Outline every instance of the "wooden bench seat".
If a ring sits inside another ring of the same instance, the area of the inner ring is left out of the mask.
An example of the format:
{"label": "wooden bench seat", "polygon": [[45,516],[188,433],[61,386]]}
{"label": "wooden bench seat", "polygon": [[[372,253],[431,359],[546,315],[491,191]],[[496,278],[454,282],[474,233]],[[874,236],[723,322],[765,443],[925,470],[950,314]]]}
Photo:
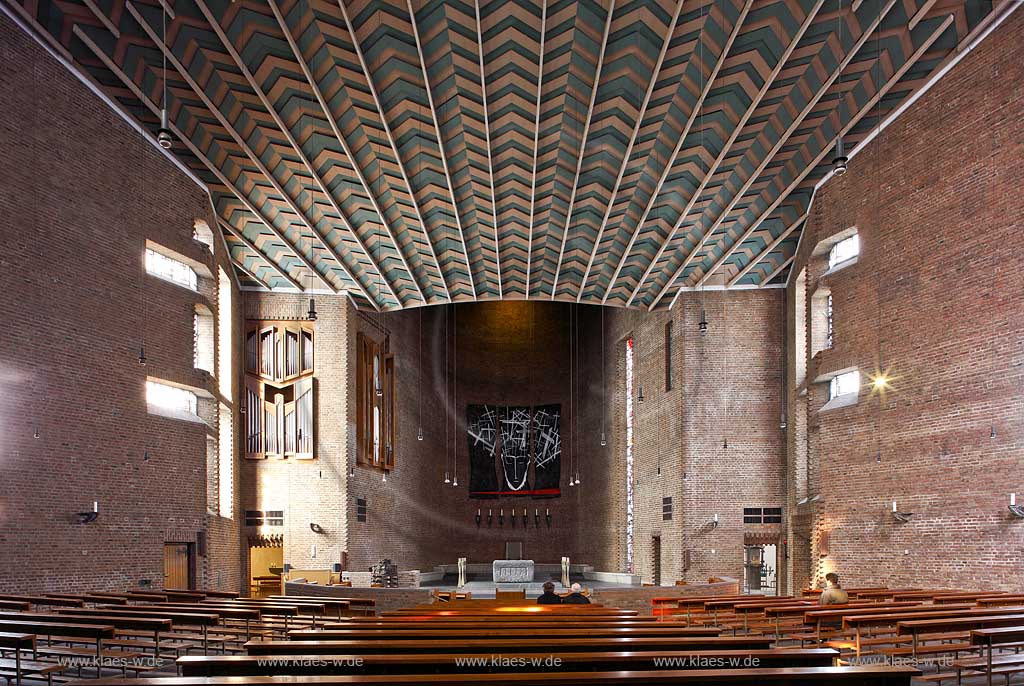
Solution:
{"label": "wooden bench seat", "polygon": [[512,629],[481,625],[474,628],[449,629],[445,627],[405,629],[390,629],[369,631],[357,630],[301,630],[288,632],[288,639],[299,641],[348,640],[378,640],[464,638],[470,639],[481,638],[525,638],[542,639],[546,638],[649,637],[671,637],[718,636],[720,632],[714,628],[674,627],[661,626],[652,628],[616,627],[587,628],[563,627],[551,628],[527,627]]}
{"label": "wooden bench seat", "polygon": [[[246,656],[218,657],[186,656],[178,659],[177,664],[183,676],[228,676],[346,674],[489,673],[509,668],[497,662],[469,665],[460,663],[481,658],[477,654],[413,655],[374,654],[355,656],[335,656],[328,658],[318,654],[283,656]],[[535,652],[516,655],[523,662],[515,671],[559,671],[635,669],[651,670],[659,668],[688,669],[728,668],[752,663],[765,668],[785,667],[830,666],[837,656],[836,651],[824,649],[778,649],[745,651],[679,651],[567,653]],[[656,662],[674,661],[674,666],[667,667]]]}
{"label": "wooden bench seat", "polygon": [[52,683],[52,675],[63,671],[67,668],[59,663],[34,660],[0,658],[0,676],[8,680],[13,679],[17,681],[24,677],[39,677],[46,679],[48,683]]}
{"label": "wooden bench seat", "polygon": [[[306,654],[317,653],[328,655],[390,652],[399,653],[471,653],[536,652],[537,643],[527,638],[509,640],[501,639],[447,639],[304,641],[250,641],[244,646],[250,655]],[[769,648],[772,640],[762,637],[614,637],[610,638],[552,638],[544,641],[544,647],[554,652],[596,652],[617,650],[718,649],[748,650]]]}
{"label": "wooden bench seat", "polygon": [[911,678],[920,674],[919,670],[909,667],[860,666],[856,667],[809,667],[762,669],[687,670],[534,673],[374,675],[243,677],[179,677],[136,679],[104,679],[92,681],[89,686],[260,686],[302,684],[325,686],[356,684],[386,684],[390,686],[411,686],[415,684],[488,684],[492,686],[590,686],[594,684],[655,685],[699,684],[704,686],[809,684],[839,686],[909,686]]}

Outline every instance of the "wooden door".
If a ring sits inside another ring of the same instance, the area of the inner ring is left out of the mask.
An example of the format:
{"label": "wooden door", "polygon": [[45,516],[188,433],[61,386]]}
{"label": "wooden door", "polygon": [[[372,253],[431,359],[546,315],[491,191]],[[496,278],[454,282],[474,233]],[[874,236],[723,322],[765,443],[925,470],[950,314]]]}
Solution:
{"label": "wooden door", "polygon": [[179,589],[191,589],[193,586],[190,543],[164,543],[164,588]]}

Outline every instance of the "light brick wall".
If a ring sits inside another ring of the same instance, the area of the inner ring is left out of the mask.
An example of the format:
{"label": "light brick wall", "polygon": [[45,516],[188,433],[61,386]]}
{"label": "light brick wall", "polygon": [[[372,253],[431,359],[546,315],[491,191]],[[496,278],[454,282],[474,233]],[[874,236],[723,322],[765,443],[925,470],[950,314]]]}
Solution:
{"label": "light brick wall", "polygon": [[[704,296],[710,329],[706,337],[697,333],[701,313],[700,294],[686,294],[673,310],[650,313],[619,309],[605,311],[605,354],[607,402],[602,404],[600,374],[591,373],[591,393],[582,410],[586,428],[582,491],[595,518],[593,526],[579,533],[591,537],[597,555],[592,558],[597,568],[626,569],[625,418],[624,340],[631,335],[635,343],[634,385],[644,388],[645,401],[635,403],[634,474],[634,570],[647,582],[653,581],[653,536],[661,539],[661,583],[672,584],[675,580],[706,581],[710,576],[725,575],[742,579],[743,545],[745,533],[783,535],[782,525],[743,525],[743,507],[785,507],[784,432],[779,428],[783,406],[782,291],[707,292]],[[600,370],[601,312],[594,307],[587,315],[587,363],[583,369]],[[665,323],[673,320],[673,390],[665,390]],[[601,406],[606,406],[607,447],[599,446]],[[662,520],[663,497],[673,497],[673,520]],[[690,569],[683,571],[684,550],[690,550]],[[721,520],[717,528],[707,526],[717,511]]]}
{"label": "light brick wall", "polygon": [[[1024,30],[1024,13],[1014,14],[851,162],[848,174],[831,180],[818,191],[789,286],[789,341],[798,336],[794,309],[824,285],[831,289],[834,305],[835,347],[805,359],[810,380],[824,373],[856,365],[865,374],[887,369],[894,386],[882,402],[863,382],[858,405],[819,413],[828,393],[825,385],[806,385],[806,436],[794,436],[791,449],[807,444],[812,468],[812,490],[821,500],[792,510],[794,590],[835,569],[849,585],[876,584],[977,588],[1017,588],[1024,555],[1024,526],[1007,512],[1008,493],[1024,491],[1021,446],[1024,441],[1024,372],[1024,272],[1020,269],[1024,248],[1020,122],[1024,108],[1024,51],[1018,38]],[[818,243],[851,226],[857,227],[862,243],[859,263],[826,277],[825,257],[811,255]],[[896,523],[889,512],[893,500],[915,516],[909,524]],[[789,392],[791,414],[804,411],[795,385]],[[830,532],[829,556],[819,557],[818,541],[824,531]],[[800,353],[790,347],[790,381]],[[797,499],[791,468],[791,504]],[[794,276],[806,269],[806,286]]]}

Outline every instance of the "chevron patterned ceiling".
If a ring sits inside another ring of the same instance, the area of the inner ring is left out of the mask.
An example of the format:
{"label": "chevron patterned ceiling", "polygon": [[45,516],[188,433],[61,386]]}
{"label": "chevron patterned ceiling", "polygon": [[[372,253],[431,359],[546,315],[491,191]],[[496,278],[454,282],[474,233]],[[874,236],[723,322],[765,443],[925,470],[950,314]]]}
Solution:
{"label": "chevron patterned ceiling", "polygon": [[1,0],[117,103],[155,132],[159,125],[163,59],[167,60],[168,106],[176,156],[208,186],[230,252],[246,285],[273,289],[347,292],[358,305],[384,310],[445,302],[512,298],[551,299],[645,308],[669,307],[680,292],[703,285],[761,287],[785,283],[816,184],[828,173],[836,139],[842,133],[848,151],[931,77],[993,10],[988,0],[335,0]]}

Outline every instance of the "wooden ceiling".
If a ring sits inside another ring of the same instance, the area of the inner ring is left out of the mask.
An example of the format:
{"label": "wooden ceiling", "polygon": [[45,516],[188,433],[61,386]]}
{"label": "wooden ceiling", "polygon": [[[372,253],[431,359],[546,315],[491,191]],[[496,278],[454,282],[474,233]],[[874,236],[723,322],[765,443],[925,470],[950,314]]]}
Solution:
{"label": "wooden ceiling", "polygon": [[852,149],[885,117],[923,85],[992,11],[990,0],[359,0],[0,0],[156,135],[166,59],[167,102],[176,156],[207,185],[233,258],[245,283],[271,289],[346,292],[361,306],[385,310],[455,301],[531,298],[638,307],[668,307],[681,292],[701,286],[760,287],[785,284],[816,184],[828,173],[838,135]]}

